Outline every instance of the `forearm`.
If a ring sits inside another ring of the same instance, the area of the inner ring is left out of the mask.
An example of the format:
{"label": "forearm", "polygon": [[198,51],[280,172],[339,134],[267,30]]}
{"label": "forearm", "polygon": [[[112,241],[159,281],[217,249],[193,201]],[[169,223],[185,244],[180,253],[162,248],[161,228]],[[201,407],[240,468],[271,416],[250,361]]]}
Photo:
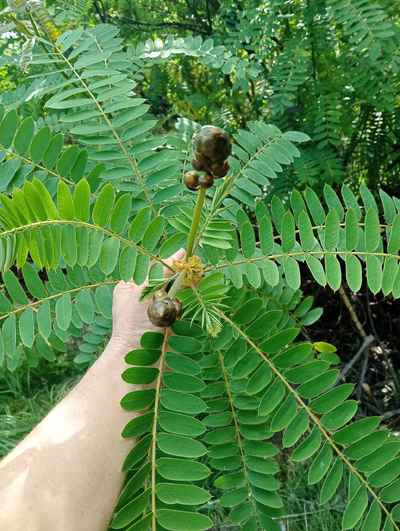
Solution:
{"label": "forearm", "polygon": [[134,441],[121,439],[120,433],[132,414],[124,411],[119,404],[121,397],[132,389],[132,385],[125,383],[120,376],[125,367],[124,355],[135,346],[136,340],[129,344],[112,338],[103,353],[78,384],[45,418],[0,464],[0,529],[34,531],[81,531],[98,531],[106,528],[123,481],[121,464]]}

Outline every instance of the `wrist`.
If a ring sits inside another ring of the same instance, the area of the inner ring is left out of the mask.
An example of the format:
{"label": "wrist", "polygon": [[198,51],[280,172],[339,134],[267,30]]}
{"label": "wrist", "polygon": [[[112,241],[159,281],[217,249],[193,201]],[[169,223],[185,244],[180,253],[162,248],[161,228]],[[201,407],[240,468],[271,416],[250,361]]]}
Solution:
{"label": "wrist", "polygon": [[110,338],[109,342],[107,347],[112,348],[113,351],[118,351],[122,353],[126,353],[138,347],[140,340],[141,334],[132,334],[131,336],[127,337],[113,334]]}

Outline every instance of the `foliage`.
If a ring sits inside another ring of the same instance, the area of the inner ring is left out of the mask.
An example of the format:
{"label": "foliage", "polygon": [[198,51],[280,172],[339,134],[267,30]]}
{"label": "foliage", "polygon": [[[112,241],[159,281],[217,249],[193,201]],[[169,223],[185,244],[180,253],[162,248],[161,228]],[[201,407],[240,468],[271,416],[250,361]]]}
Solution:
{"label": "foliage", "polygon": [[[182,274],[172,268],[172,288],[183,303],[184,315],[169,331],[144,333],[139,347],[126,355],[125,382],[155,386],[130,392],[120,401],[123,409],[139,413],[125,427],[121,436],[137,440],[122,466],[128,477],[109,528],[130,530],[165,529],[180,531],[209,529],[222,520],[245,529],[277,530],[284,511],[280,479],[281,454],[294,463],[308,462],[308,484],[318,485],[321,506],[329,503],[341,487],[347,491],[341,529],[399,530],[399,440],[374,417],[360,417],[351,384],[342,382],[336,348],[323,341],[308,341],[306,328],[318,320],[323,310],[301,292],[301,277],[309,273],[317,285],[338,291],[345,279],[351,291],[358,292],[364,283],[372,293],[400,299],[400,200],[380,190],[380,203],[364,184],[357,195],[347,184],[331,187],[344,173],[343,136],[351,141],[359,126],[352,115],[361,104],[374,109],[366,114],[391,112],[396,103],[391,89],[397,84],[396,49],[386,48],[387,40],[398,36],[384,9],[363,0],[329,1],[305,8],[297,2],[271,2],[271,13],[255,7],[229,25],[230,5],[221,6],[219,23],[236,53],[206,40],[187,37],[125,46],[116,28],[106,24],[74,28],[62,33],[47,11],[22,10],[4,14],[31,46],[30,66],[39,84],[31,96],[43,116],[34,121],[24,104],[16,111],[14,94],[1,117],[0,130],[2,185],[0,197],[0,269],[3,283],[0,298],[0,361],[5,375],[55,361],[58,354],[80,350],[74,361],[86,366],[99,354],[110,332],[112,287],[121,279],[143,283],[148,277],[150,290],[160,287],[165,259],[182,246],[195,250],[205,267],[202,281],[182,288]],[[142,93],[147,70],[177,56],[195,57],[206,67],[235,78],[242,97],[253,99],[257,120],[232,120],[234,145],[228,175],[196,198],[181,183],[191,158],[190,133],[198,124],[183,119],[175,132],[153,115]],[[303,185],[323,168],[327,179],[320,197],[312,188],[281,190],[273,184],[304,175]],[[358,71],[385,72],[385,83],[377,83],[371,94],[346,61],[350,55],[359,61]],[[306,35],[299,24],[271,20],[282,8],[305,14]],[[295,119],[288,112],[305,92],[305,80],[312,76],[315,83]],[[257,30],[244,39],[244,29],[256,22],[265,29],[254,52]],[[73,3],[84,20],[90,20],[91,2]],[[273,90],[267,108],[251,90],[253,83],[260,92]],[[332,87],[326,78],[333,63],[343,70]],[[265,36],[273,24],[276,39],[266,44]],[[326,43],[335,43],[340,53],[333,55]],[[352,100],[352,113],[346,107],[345,94]],[[357,95],[350,97],[350,79]],[[285,191],[283,199],[271,191]],[[273,125],[259,117],[272,117]],[[364,164],[354,157],[350,164]],[[293,124],[310,134],[297,132]]]}

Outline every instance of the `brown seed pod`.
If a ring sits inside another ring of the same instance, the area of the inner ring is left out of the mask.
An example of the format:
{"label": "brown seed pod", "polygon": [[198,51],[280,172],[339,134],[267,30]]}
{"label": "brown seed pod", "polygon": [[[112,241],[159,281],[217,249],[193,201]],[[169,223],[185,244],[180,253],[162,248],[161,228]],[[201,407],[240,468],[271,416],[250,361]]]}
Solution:
{"label": "brown seed pod", "polygon": [[220,128],[209,125],[202,127],[198,133],[193,137],[193,148],[196,155],[196,159],[199,160],[199,155],[202,155],[211,161],[212,163],[217,162],[222,162],[227,159],[231,152],[231,141],[229,135]]}
{"label": "brown seed pod", "polygon": [[205,175],[200,175],[198,183],[201,188],[205,188],[207,189],[213,186],[214,182],[214,179],[212,175],[208,174],[203,174]]}
{"label": "brown seed pod", "polygon": [[228,162],[224,161],[226,162],[221,162],[213,163],[211,166],[211,172],[215,178],[221,178],[226,176],[229,170],[229,166]]}
{"label": "brown seed pod", "polygon": [[195,170],[200,171],[204,171],[203,168],[203,162],[200,157],[200,159],[193,159],[192,162],[192,166]]}
{"label": "brown seed pod", "polygon": [[162,288],[160,289],[154,293],[154,299],[165,299],[163,298],[167,297],[167,293],[165,289]]}
{"label": "brown seed pod", "polygon": [[185,173],[184,178],[184,182],[187,188],[193,191],[196,191],[199,187],[199,175],[197,171],[189,171]]}
{"label": "brown seed pod", "polygon": [[178,321],[182,316],[183,310],[181,301],[179,299],[175,298],[171,300],[173,300],[176,310],[177,313],[176,318]]}
{"label": "brown seed pod", "polygon": [[149,306],[147,311],[150,321],[155,325],[161,327],[168,327],[172,325],[178,317],[178,308],[174,300],[177,300],[167,296],[159,299],[154,299]]}

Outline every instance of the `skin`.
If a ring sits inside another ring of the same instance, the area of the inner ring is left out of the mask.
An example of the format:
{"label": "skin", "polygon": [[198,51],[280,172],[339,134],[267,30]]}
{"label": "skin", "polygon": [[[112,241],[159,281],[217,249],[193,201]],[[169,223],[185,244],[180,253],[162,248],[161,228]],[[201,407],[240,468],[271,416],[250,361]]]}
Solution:
{"label": "skin", "polygon": [[[123,357],[131,350],[138,347],[140,338],[144,331],[157,329],[148,321],[146,304],[139,302],[141,288],[132,282],[120,282],[115,288],[113,298],[113,329],[112,336],[105,350],[70,393],[63,399],[17,447],[0,462],[0,529],[15,531],[96,531],[106,530],[124,480],[121,465],[135,441],[124,439],[119,435],[126,423],[134,417],[134,413],[124,411],[119,404],[122,396],[140,386],[134,386],[123,381],[120,375],[127,366]],[[184,253],[180,251],[171,259],[181,259]]]}

